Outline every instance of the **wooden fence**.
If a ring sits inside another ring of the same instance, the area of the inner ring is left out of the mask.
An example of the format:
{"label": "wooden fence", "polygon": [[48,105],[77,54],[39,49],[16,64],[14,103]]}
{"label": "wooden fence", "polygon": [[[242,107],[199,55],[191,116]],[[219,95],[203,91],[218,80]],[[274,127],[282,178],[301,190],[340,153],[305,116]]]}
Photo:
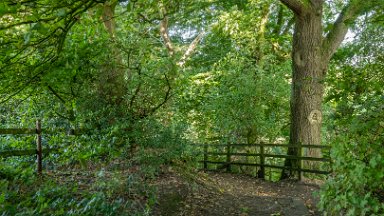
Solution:
{"label": "wooden fence", "polygon": [[36,124],[36,128],[28,128],[6,129],[0,129],[0,134],[3,135],[36,135],[36,149],[26,149],[8,150],[0,151],[0,158],[3,158],[17,156],[26,156],[37,155],[37,172],[40,176],[42,173],[42,166],[43,154],[47,154],[51,152],[56,152],[59,150],[55,148],[47,148],[43,149],[42,142],[42,132],[41,121],[37,119]]}
{"label": "wooden fence", "polygon": [[[303,173],[328,174],[332,171],[326,170],[306,169],[302,167],[302,161],[317,161],[322,163],[326,163],[330,164],[331,160],[328,158],[321,158],[300,156],[303,149],[320,149],[329,151],[330,146],[318,145],[299,145],[277,144],[205,144],[199,146],[203,146],[203,160],[199,161],[199,162],[203,163],[204,170],[208,170],[208,164],[220,164],[224,166],[227,172],[231,172],[232,165],[243,166],[251,166],[260,168],[257,174],[258,178],[264,178],[265,174],[265,168],[272,168],[284,170],[296,171],[300,180]],[[300,167],[288,167],[279,165],[267,164],[266,162],[266,158],[279,158],[297,160]],[[278,154],[274,154],[268,153],[272,151],[265,151],[269,148],[277,148],[275,147],[286,148],[290,147],[293,148],[298,148],[299,156],[294,155]],[[252,156],[258,158],[258,163],[251,163],[234,161],[233,156],[241,157]],[[221,160],[215,160],[209,159],[209,156],[225,156],[225,161]],[[234,151],[244,149],[246,148],[251,149],[258,153],[238,152]],[[208,151],[209,148],[215,150],[213,151]]]}
{"label": "wooden fence", "polygon": [[[220,164],[226,167],[226,171],[231,172],[232,165],[239,166],[250,166],[260,168],[257,174],[259,178],[265,178],[265,168],[271,168],[289,170],[298,172],[299,180],[302,173],[328,174],[331,172],[324,170],[308,169],[302,168],[302,161],[316,161],[324,163],[329,163],[332,161],[328,158],[318,158],[301,156],[302,149],[318,149],[329,150],[331,146],[315,145],[298,145],[276,144],[204,144],[198,146],[203,147],[203,160],[200,161],[203,165],[204,170],[208,170],[208,164]],[[13,129],[0,129],[0,134],[11,135],[23,134],[30,135],[36,135],[36,149],[30,149],[12,150],[0,151],[0,158],[18,156],[37,155],[37,172],[40,176],[42,173],[42,165],[43,153],[45,154],[56,151],[59,149],[42,148],[42,131],[41,122],[39,119],[36,123],[36,128],[30,129],[31,128]],[[290,159],[299,161],[299,167],[288,167],[266,163],[266,158],[277,158]],[[299,155],[271,154],[270,152],[265,150],[269,148],[277,148],[275,147],[286,148],[290,147],[293,148],[298,148]],[[249,156],[258,158],[258,163],[239,162],[233,159],[234,156],[239,157],[245,157]],[[225,161],[209,159],[209,156],[225,156]],[[258,153],[240,152],[236,152],[240,149],[244,149],[246,148],[251,149]],[[70,135],[82,134],[83,130],[75,131],[72,129]],[[210,147],[216,151],[208,151]],[[224,151],[218,151],[216,150],[224,149]]]}

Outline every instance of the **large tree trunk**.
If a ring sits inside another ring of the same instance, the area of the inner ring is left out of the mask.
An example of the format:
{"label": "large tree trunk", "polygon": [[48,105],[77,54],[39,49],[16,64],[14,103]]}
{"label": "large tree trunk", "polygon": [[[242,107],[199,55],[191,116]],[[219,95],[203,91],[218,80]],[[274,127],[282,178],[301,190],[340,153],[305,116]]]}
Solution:
{"label": "large tree trunk", "polygon": [[[107,31],[110,37],[110,62],[108,62],[102,70],[99,82],[99,94],[111,105],[119,105],[123,100],[124,95],[126,91],[125,76],[125,71],[123,67],[123,61],[122,57],[121,52],[117,46],[116,35],[115,9],[117,5],[117,2],[107,1],[103,6],[102,20]],[[128,78],[130,77],[128,73]]]}
{"label": "large tree trunk", "polygon": [[[292,65],[293,73],[291,99],[291,118],[290,145],[307,144],[314,144],[319,145],[321,142],[321,123],[322,115],[321,108],[324,88],[323,81],[325,74],[327,65],[322,57],[322,3],[311,7],[299,14],[295,14],[295,29],[293,37]],[[285,162],[285,166],[299,168],[299,161],[288,159]],[[288,155],[301,155],[300,149],[289,146]],[[320,152],[313,149],[306,152],[306,156],[319,156]],[[294,172],[283,171],[282,178],[293,176]]]}
{"label": "large tree trunk", "polygon": [[[359,15],[372,9],[377,5],[376,1],[351,0],[346,3],[332,27],[324,38],[323,36],[322,21],[322,10],[326,0],[279,0],[285,5],[295,14],[295,27],[293,39],[292,64],[293,73],[291,107],[291,116],[290,145],[301,144],[321,144],[321,126],[322,114],[321,109],[324,86],[323,81],[326,75],[327,67],[332,56],[343,41],[348,30],[347,23],[354,22]],[[300,165],[297,160],[287,159],[285,162],[285,166],[296,168]],[[291,146],[288,149],[288,155],[300,156],[302,151]],[[306,152],[305,156],[320,156],[320,151],[316,151],[312,149]],[[291,171],[283,170],[281,178],[286,178],[295,174]]]}

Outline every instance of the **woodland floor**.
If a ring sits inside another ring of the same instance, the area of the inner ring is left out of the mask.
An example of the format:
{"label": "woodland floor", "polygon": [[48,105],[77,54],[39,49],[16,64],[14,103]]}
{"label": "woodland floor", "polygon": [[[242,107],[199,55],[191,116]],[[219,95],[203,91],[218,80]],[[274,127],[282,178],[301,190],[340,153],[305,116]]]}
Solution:
{"label": "woodland floor", "polygon": [[247,216],[292,216],[321,215],[321,213],[316,211],[315,207],[318,199],[312,194],[319,189],[319,185],[308,181],[299,182],[290,180],[275,183],[266,181],[248,176],[242,175],[223,173],[202,173],[192,185],[186,178],[176,174],[176,172],[171,172],[164,175],[154,183],[159,189],[158,201],[154,211],[154,216],[174,216],[178,215],[193,216],[224,216],[228,215]]}

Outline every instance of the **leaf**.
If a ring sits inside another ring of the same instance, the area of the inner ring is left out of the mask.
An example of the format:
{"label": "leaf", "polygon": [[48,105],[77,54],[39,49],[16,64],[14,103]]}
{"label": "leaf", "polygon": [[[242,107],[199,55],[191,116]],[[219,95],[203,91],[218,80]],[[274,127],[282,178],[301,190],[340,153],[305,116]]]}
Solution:
{"label": "leaf", "polygon": [[25,45],[29,44],[32,34],[32,32],[27,32],[24,36],[24,45]]}
{"label": "leaf", "polygon": [[4,203],[5,199],[5,193],[1,193],[0,198],[0,204]]}
{"label": "leaf", "polygon": [[377,164],[376,158],[372,158],[369,163],[372,168],[374,168],[378,165]]}
{"label": "leaf", "polygon": [[67,14],[65,9],[64,8],[60,8],[57,12],[56,15],[59,17],[63,17],[67,15],[65,14]]}
{"label": "leaf", "polygon": [[16,9],[12,7],[10,7],[5,3],[0,3],[0,18],[5,15],[10,13],[14,13]]}

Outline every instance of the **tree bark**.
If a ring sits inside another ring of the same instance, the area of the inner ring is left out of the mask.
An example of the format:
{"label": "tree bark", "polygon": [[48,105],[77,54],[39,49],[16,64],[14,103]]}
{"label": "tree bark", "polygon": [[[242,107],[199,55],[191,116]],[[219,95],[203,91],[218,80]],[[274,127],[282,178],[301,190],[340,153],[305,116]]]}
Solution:
{"label": "tree bark", "polygon": [[168,29],[168,18],[165,14],[164,16],[160,23],[160,32],[163,39],[165,45],[169,53],[169,56],[173,56],[175,51],[174,50],[169,34]]}
{"label": "tree bark", "polygon": [[[115,9],[118,3],[114,1],[107,1],[103,6],[102,20],[105,27],[110,37],[111,61],[103,68],[102,73],[100,77],[99,84],[99,93],[109,104],[113,105],[117,105],[121,103],[124,95],[126,91],[125,76],[125,71],[123,68],[123,61],[121,53],[116,43],[116,32]],[[128,80],[129,80],[131,74],[127,74]]]}
{"label": "tree bark", "polygon": [[[292,80],[291,103],[291,114],[290,145],[297,145],[301,144],[314,145],[321,145],[321,124],[322,114],[321,109],[324,87],[323,81],[325,76],[326,68],[326,64],[322,57],[322,52],[321,48],[322,44],[322,4],[314,4],[309,8],[300,10],[300,14],[295,13],[295,26],[293,38],[292,63],[293,76]],[[300,167],[300,161],[288,159],[285,162],[285,166],[297,168]],[[288,152],[289,155],[300,155],[302,150],[294,147],[289,147]],[[305,156],[319,156],[321,151],[310,149]],[[291,177],[295,173],[284,170],[282,174],[282,178]]]}
{"label": "tree bark", "polygon": [[[332,56],[340,45],[344,38],[348,30],[347,22],[352,23],[362,13],[367,12],[375,7],[374,1],[363,2],[362,0],[350,0],[344,7],[329,33],[323,39],[322,14],[324,0],[279,0],[294,12],[295,20],[295,26],[293,38],[292,63],[292,72],[293,70],[291,101],[291,111],[290,146],[287,154],[297,156],[301,154],[301,150],[292,146],[300,144],[315,145],[321,144],[321,132],[322,112],[321,110],[324,88],[323,82],[327,71],[327,67]],[[285,162],[285,166],[295,168],[300,166],[300,162],[296,160],[288,159]],[[320,150],[309,149],[304,156],[320,156]],[[281,179],[294,176],[292,171],[283,170]]]}

